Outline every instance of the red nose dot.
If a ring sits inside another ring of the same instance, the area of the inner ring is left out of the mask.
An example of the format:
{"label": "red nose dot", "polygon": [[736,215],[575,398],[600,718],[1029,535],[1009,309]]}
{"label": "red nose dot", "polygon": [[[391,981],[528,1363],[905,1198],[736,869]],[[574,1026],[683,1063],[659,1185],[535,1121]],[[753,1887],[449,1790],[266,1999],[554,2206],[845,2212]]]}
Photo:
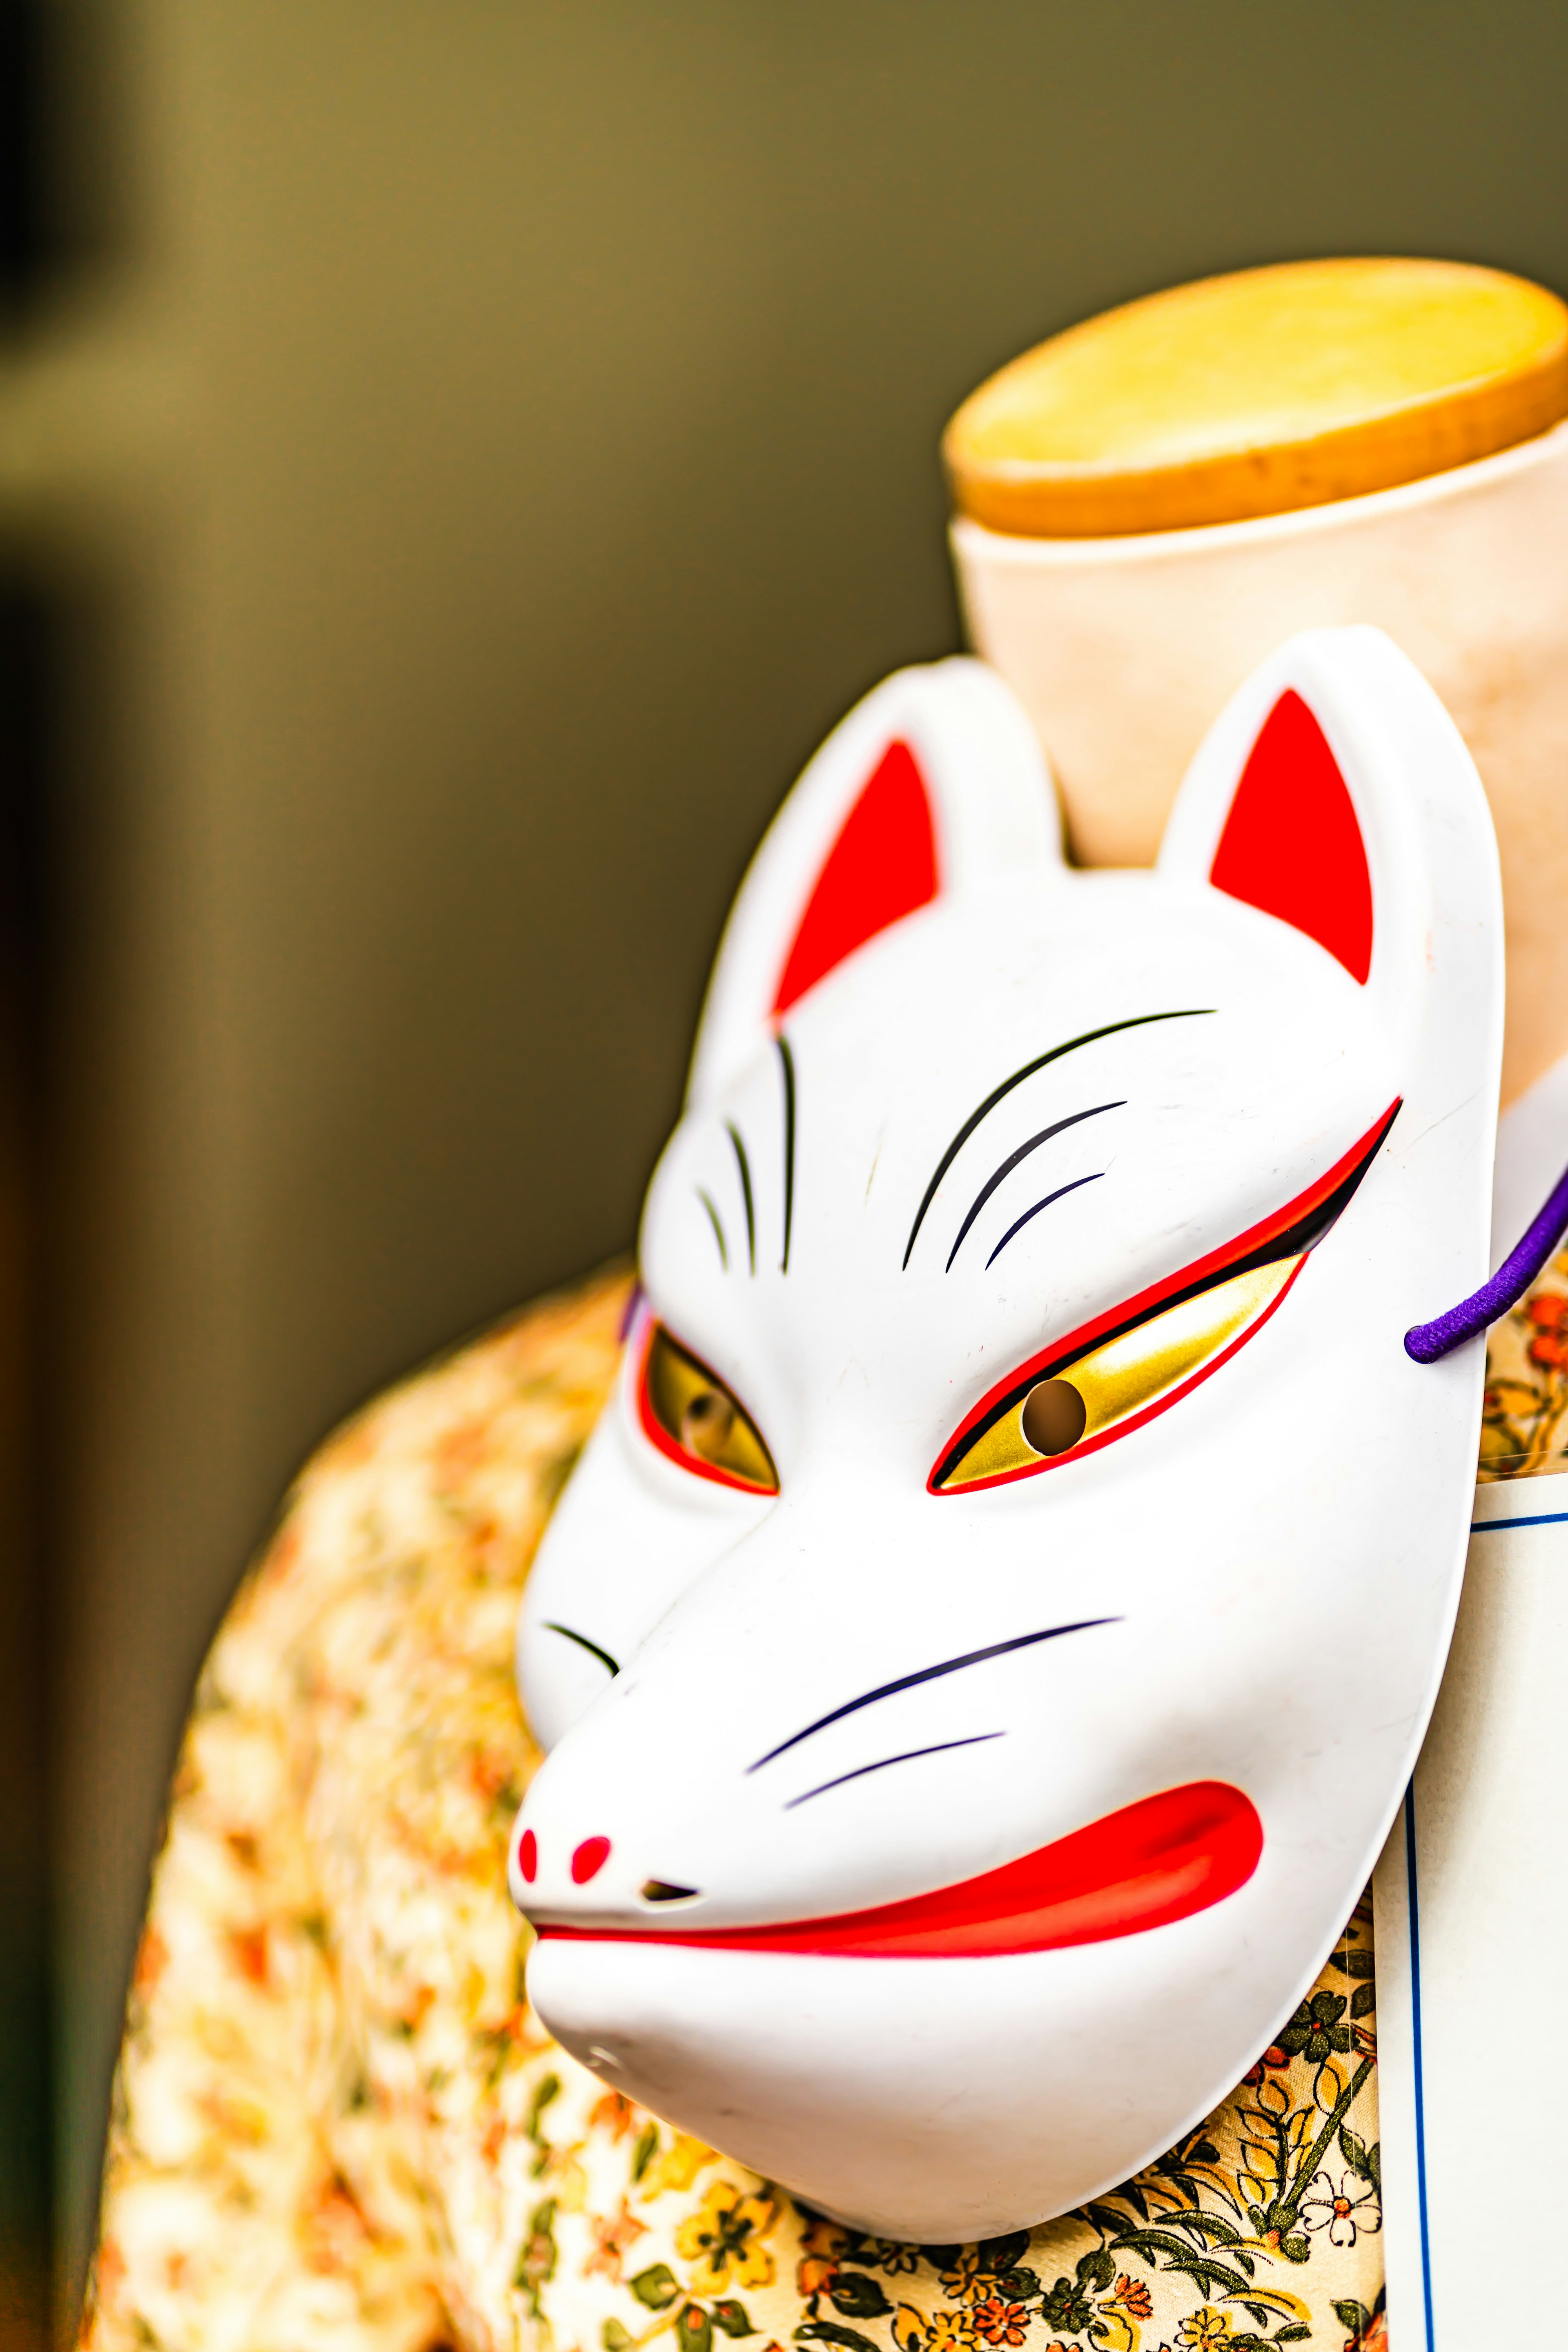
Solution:
{"label": "red nose dot", "polygon": [[536,1834],[531,1829],[524,1832],[519,1843],[518,1857],[521,1874],[526,1883],[531,1884],[536,1876],[538,1859]]}
{"label": "red nose dot", "polygon": [[571,1863],[571,1874],[574,1883],[581,1885],[591,1880],[602,1867],[611,1850],[609,1839],[596,1835],[581,1843],[574,1853]]}

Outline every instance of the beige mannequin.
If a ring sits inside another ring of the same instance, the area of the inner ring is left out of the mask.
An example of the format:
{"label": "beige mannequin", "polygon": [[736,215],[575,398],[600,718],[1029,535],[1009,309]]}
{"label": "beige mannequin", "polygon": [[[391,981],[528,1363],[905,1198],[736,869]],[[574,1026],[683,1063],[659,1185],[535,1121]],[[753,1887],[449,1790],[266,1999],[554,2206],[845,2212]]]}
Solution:
{"label": "beige mannequin", "polygon": [[[1029,355],[1035,385],[1005,371],[959,413],[946,448],[961,512],[952,538],[972,641],[1011,681],[1033,716],[1058,774],[1074,854],[1087,865],[1151,863],[1185,761],[1229,694],[1271,647],[1301,627],[1360,620],[1383,626],[1426,672],[1462,730],[1487,785],[1500,837],[1508,930],[1509,1012],[1502,1097],[1508,1102],[1568,1051],[1568,424],[1542,425],[1568,407],[1563,305],[1520,281],[1445,265],[1371,262],[1258,271],[1131,307]],[[1096,460],[1055,469],[1068,479],[1068,530],[1084,520],[1083,478],[1094,473],[1101,536],[1039,536],[1053,516],[1039,453],[1079,395],[1095,400]],[[1260,308],[1314,298],[1314,280],[1325,301],[1339,301],[1336,380],[1291,383],[1314,322],[1271,343],[1257,331]],[[1052,353],[1066,348],[1079,372],[1088,338],[1110,346],[1092,386],[1071,383],[1042,419]],[[1128,529],[1142,509],[1168,519],[1194,483],[1199,511],[1246,517],[1157,530]],[[1254,362],[1230,408],[1212,369],[1215,345],[1227,337]],[[1377,371],[1393,348],[1408,375],[1412,347],[1429,379],[1390,401]],[[1162,304],[1160,365],[1116,345]],[[989,529],[973,512],[995,514],[1026,478],[1030,502],[1017,501],[1032,530]],[[1502,352],[1495,307],[1466,325],[1466,302],[1500,289],[1515,346]],[[1105,395],[1119,358],[1143,374],[1119,415]],[[1455,466],[1456,447],[1495,451]],[[1412,317],[1413,275],[1426,311]],[[1026,455],[1008,467],[1007,437]],[[1359,299],[1342,302],[1349,271]]]}

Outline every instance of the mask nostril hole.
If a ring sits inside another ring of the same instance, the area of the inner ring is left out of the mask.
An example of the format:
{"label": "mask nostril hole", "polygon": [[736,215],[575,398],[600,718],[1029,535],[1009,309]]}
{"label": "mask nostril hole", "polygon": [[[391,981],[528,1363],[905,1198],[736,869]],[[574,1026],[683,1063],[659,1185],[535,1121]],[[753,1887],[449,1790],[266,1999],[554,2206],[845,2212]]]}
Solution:
{"label": "mask nostril hole", "polygon": [[518,1858],[520,1872],[525,1883],[532,1884],[536,1878],[538,1860],[536,1834],[531,1829],[524,1832],[519,1843]]}
{"label": "mask nostril hole", "polygon": [[689,1898],[700,1892],[696,1888],[651,1878],[645,1882],[639,1891],[642,1898],[649,1903],[667,1903]]}
{"label": "mask nostril hole", "polygon": [[1037,1383],[1026,1399],[1021,1416],[1022,1434],[1036,1453],[1047,1456],[1058,1455],[1071,1449],[1080,1439],[1087,1424],[1087,1406],[1079,1391],[1067,1380],[1054,1379]]}
{"label": "mask nostril hole", "polygon": [[603,1866],[611,1851],[610,1840],[602,1836],[588,1838],[578,1845],[572,1857],[570,1868],[573,1882],[579,1885],[588,1883]]}

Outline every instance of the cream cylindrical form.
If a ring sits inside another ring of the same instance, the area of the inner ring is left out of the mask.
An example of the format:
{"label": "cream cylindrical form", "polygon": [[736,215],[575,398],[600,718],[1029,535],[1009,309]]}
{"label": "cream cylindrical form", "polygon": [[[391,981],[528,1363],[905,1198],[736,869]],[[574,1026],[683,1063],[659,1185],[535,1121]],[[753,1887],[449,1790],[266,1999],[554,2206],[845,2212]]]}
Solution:
{"label": "cream cylindrical form", "polygon": [[1364,621],[1383,628],[1424,672],[1457,721],[1485,781],[1500,840],[1507,924],[1509,1012],[1502,1095],[1510,1100],[1568,1050],[1568,422],[1531,441],[1468,466],[1373,495],[1235,523],[1109,539],[1047,540],[1002,535],[960,517],[952,529],[961,593],[972,642],[1020,694],[1055,768],[1074,855],[1088,866],[1151,864],[1184,767],[1208,725],[1243,678],[1288,635],[1312,625]]}

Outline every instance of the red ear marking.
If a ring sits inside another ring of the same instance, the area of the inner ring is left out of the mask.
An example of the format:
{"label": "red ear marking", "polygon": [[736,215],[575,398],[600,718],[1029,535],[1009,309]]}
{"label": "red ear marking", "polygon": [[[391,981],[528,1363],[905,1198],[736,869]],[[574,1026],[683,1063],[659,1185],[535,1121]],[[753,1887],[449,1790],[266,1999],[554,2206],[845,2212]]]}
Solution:
{"label": "red ear marking", "polygon": [[1288,689],[1276,703],[1255,742],[1236,792],[1208,878],[1215,887],[1293,926],[1319,942],[1363,985],[1370,972],[1373,921],[1371,883],[1364,846],[1349,793],[1322,730],[1300,695]]}
{"label": "red ear marking", "polygon": [[863,943],[936,898],[937,874],[931,810],[923,780],[909,745],[899,740],[889,744],[851,809],[820,871],[784,966],[772,1010],[778,1016]]}

